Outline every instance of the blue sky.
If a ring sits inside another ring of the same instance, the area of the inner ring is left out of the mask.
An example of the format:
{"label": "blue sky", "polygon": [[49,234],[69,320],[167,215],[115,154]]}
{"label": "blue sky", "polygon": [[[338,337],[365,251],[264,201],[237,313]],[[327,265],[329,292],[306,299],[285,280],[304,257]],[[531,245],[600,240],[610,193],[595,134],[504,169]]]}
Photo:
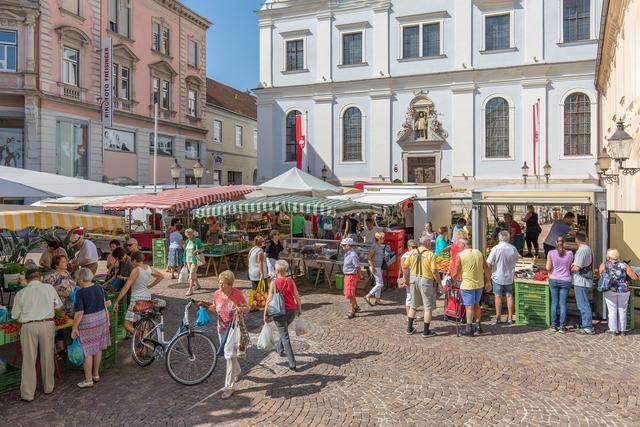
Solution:
{"label": "blue sky", "polygon": [[259,46],[257,16],[253,13],[260,8],[264,0],[181,0],[185,5],[214,23],[207,33],[207,76],[240,90],[252,89],[257,87],[259,79]]}

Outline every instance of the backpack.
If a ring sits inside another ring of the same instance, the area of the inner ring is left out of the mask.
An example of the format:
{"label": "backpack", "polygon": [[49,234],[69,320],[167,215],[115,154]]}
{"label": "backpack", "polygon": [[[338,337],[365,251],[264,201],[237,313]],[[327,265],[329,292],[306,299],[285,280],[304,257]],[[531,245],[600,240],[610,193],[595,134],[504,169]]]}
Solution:
{"label": "backpack", "polygon": [[597,287],[597,291],[600,292],[605,292],[610,290],[611,288],[611,284],[615,279],[608,271],[608,269],[605,265],[605,268],[601,274],[598,280]]}

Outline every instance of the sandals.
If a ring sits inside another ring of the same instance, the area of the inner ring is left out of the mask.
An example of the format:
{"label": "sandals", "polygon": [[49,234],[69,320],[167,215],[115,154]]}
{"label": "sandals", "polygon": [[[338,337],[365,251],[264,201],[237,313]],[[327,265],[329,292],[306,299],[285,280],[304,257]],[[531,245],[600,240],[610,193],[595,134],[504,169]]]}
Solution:
{"label": "sandals", "polygon": [[93,376],[92,378],[94,383],[96,383],[100,382],[100,377],[98,376]]}
{"label": "sandals", "polygon": [[227,389],[229,390],[224,390],[220,398],[222,400],[226,400],[233,396],[235,394],[235,390],[231,389]]}
{"label": "sandals", "polygon": [[345,319],[349,319],[349,320],[354,318],[356,317],[356,313],[354,312],[349,313],[346,317],[345,315]]}
{"label": "sandals", "polygon": [[370,297],[367,295],[363,297],[366,303],[371,307],[375,306],[374,305],[370,300]]}
{"label": "sandals", "polygon": [[81,382],[76,385],[80,388],[88,388],[93,387],[94,384],[93,381],[90,382],[84,381]]}

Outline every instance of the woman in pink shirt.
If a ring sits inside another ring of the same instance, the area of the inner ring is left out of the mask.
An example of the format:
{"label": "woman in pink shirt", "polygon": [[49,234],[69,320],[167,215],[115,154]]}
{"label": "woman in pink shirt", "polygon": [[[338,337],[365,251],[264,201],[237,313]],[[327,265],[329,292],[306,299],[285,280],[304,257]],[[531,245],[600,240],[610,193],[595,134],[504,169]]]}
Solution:
{"label": "woman in pink shirt", "polygon": [[[572,286],[571,267],[573,260],[573,253],[564,248],[564,237],[559,235],[556,239],[556,248],[548,253],[546,264],[546,268],[549,272],[549,286],[551,293],[551,330],[563,333],[567,331],[566,325],[567,311],[567,297],[569,290]],[[559,327],[558,329],[557,316],[558,306],[559,304]]]}

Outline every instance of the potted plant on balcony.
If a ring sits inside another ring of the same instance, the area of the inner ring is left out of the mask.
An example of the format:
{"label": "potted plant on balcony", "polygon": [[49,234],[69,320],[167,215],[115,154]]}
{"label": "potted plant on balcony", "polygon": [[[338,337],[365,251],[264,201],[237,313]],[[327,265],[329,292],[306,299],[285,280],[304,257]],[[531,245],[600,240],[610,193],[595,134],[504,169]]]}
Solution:
{"label": "potted plant on balcony", "polygon": [[2,270],[3,274],[4,286],[6,287],[13,284],[18,284],[20,276],[24,271],[26,267],[22,264],[17,262],[7,262],[3,264]]}

